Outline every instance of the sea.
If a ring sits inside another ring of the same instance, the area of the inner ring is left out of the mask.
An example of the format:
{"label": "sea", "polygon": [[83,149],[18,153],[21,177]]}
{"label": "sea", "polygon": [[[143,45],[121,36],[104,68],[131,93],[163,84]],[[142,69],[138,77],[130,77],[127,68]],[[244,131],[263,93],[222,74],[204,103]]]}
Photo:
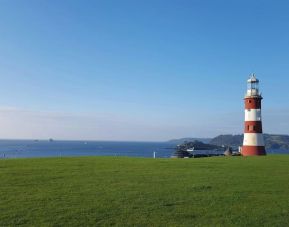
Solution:
{"label": "sea", "polygon": [[[0,158],[21,158],[44,157],[51,157],[96,156],[116,156],[137,157],[154,158],[154,154],[156,158],[169,158],[174,152],[177,144],[166,142],[131,142],[97,141],[62,141],[54,140],[56,141],[34,140],[0,140]],[[269,150],[268,153],[283,154],[289,154],[289,150]],[[196,151],[199,153],[213,153],[215,151]]]}

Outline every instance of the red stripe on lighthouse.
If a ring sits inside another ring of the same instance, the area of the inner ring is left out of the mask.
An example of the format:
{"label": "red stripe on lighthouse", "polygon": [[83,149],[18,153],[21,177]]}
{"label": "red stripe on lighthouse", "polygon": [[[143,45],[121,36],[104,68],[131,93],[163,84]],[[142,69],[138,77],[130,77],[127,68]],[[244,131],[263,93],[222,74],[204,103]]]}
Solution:
{"label": "red stripe on lighthouse", "polygon": [[242,155],[245,156],[251,156],[262,155],[266,155],[266,151],[264,146],[243,146],[242,149]]}
{"label": "red stripe on lighthouse", "polygon": [[247,98],[243,99],[245,100],[245,109],[261,109],[261,102],[262,98],[260,97],[256,97],[254,98]]}
{"label": "red stripe on lighthouse", "polygon": [[262,122],[260,121],[246,121],[245,124],[245,128],[244,132],[247,133],[262,133]]}

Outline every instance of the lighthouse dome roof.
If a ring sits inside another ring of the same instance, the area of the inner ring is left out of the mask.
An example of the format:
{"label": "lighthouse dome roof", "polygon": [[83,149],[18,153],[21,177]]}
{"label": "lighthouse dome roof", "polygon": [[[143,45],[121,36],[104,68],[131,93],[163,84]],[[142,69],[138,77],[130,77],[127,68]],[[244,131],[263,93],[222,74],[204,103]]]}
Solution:
{"label": "lighthouse dome roof", "polygon": [[256,78],[255,74],[252,74],[250,78],[249,78],[247,82],[250,83],[257,83],[260,81]]}

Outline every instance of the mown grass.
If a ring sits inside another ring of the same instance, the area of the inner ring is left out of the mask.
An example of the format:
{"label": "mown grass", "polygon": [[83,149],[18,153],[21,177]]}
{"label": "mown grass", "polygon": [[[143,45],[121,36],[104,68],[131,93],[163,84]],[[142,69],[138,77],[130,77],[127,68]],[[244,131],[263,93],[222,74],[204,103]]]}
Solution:
{"label": "mown grass", "polygon": [[0,160],[0,226],[107,226],[111,225],[126,226],[270,226],[289,226],[289,155],[273,156],[247,158],[239,157],[226,158],[222,157],[195,159],[154,159],[109,157],[46,158],[36,159],[20,159]]}

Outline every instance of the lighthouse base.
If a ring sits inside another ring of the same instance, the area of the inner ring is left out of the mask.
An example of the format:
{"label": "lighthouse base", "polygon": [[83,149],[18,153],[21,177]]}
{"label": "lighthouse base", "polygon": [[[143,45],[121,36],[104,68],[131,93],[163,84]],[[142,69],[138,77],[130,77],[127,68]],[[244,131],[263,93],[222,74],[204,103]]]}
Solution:
{"label": "lighthouse base", "polygon": [[242,153],[241,151],[242,156],[257,156],[266,155],[266,151],[264,146],[243,146],[242,149]]}

